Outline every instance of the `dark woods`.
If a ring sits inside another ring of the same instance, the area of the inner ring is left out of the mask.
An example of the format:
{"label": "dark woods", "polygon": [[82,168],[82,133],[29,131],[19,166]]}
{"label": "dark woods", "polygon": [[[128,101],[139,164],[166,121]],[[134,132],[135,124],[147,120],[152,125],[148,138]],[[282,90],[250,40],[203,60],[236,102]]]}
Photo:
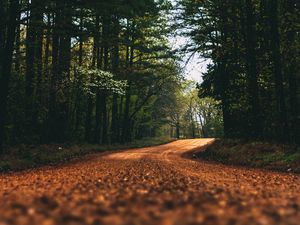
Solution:
{"label": "dark woods", "polygon": [[[181,72],[169,45],[167,36],[173,32],[168,13],[172,6],[166,1],[142,0],[83,1],[53,0],[0,0],[0,7],[0,142],[0,146],[22,143],[56,143],[69,142],[122,143],[145,137],[159,136],[177,132],[176,136],[181,137],[181,130],[189,120],[193,138],[197,126],[203,127],[200,122],[205,118],[202,114],[190,113],[188,117],[183,110],[191,100],[182,88]],[[226,137],[256,139],[295,143],[300,141],[300,126],[299,105],[300,101],[299,46],[300,3],[295,0],[245,0],[207,1],[179,0],[175,11],[178,30],[194,41],[183,50],[191,52],[198,52],[212,62],[203,76],[204,81],[199,87],[199,98],[211,97],[221,103],[223,120],[219,119],[220,113],[211,114],[217,115],[218,126],[224,122],[224,133]],[[187,110],[194,113],[195,109],[191,103]],[[198,103],[200,108],[207,107],[202,101]]]}
{"label": "dark woods", "polygon": [[242,138],[272,140],[291,143],[300,142],[300,78],[299,67],[300,63],[299,48],[300,40],[299,36],[300,12],[300,3],[296,0],[244,0],[234,1],[230,0],[214,1],[202,1],[180,0],[182,13],[179,17],[183,22],[187,35],[192,37],[194,44],[187,46],[187,50],[193,52],[197,51],[203,56],[213,61],[204,77],[204,81],[200,87],[200,96],[212,96],[222,102],[222,106],[225,136],[231,138]]}
{"label": "dark woods", "polygon": [[[72,141],[83,142],[106,143],[127,142],[133,139],[148,136],[156,136],[162,124],[161,119],[154,116],[160,111],[156,103],[161,98],[159,92],[167,84],[178,83],[178,68],[173,59],[167,44],[163,27],[167,27],[164,20],[158,16],[164,11],[164,5],[151,0],[136,0],[124,1],[120,0],[106,1],[28,0],[0,0],[1,25],[0,34],[0,77],[1,81],[0,118],[0,145],[6,144],[29,143],[58,143]],[[147,112],[143,113],[148,106]],[[146,129],[145,123],[149,124]]]}

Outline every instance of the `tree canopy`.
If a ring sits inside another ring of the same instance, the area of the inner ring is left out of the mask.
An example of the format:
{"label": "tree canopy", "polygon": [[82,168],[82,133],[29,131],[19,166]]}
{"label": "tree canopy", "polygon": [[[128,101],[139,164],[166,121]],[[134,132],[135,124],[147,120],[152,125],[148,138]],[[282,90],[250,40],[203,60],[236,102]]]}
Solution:
{"label": "tree canopy", "polygon": [[[163,135],[171,135],[178,138],[210,136],[258,139],[295,143],[300,141],[299,90],[299,10],[299,3],[295,0],[247,0],[205,1],[183,0],[174,1],[156,0],[69,1],[65,0],[1,0],[0,5],[0,134],[1,146],[22,143],[57,143],[66,142],[125,143],[139,138]],[[192,84],[183,77],[182,63],[180,59],[182,54],[196,54],[211,61],[206,73],[198,74],[204,79],[200,85]],[[190,40],[182,49],[173,49],[170,43],[170,37],[173,33],[184,36]]]}
{"label": "tree canopy", "polygon": [[299,39],[299,10],[300,6],[299,1],[291,0],[284,1],[278,0],[204,1],[180,0],[177,6],[180,11],[177,16],[181,22],[179,27],[185,35],[191,38],[192,42],[185,46],[184,51],[192,53],[197,52],[203,57],[211,60],[208,70],[203,76],[204,80],[199,89],[202,97],[209,96],[221,101],[224,121],[224,132],[226,137],[271,140],[282,142],[300,143],[300,116],[299,106],[300,102],[299,73]]}

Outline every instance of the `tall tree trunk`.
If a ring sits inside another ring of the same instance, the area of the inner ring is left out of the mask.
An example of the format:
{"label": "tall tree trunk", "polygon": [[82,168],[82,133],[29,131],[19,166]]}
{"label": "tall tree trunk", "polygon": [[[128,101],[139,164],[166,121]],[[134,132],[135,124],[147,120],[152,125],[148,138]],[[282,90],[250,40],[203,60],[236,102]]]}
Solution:
{"label": "tall tree trunk", "polygon": [[82,66],[83,60],[83,36],[84,34],[83,21],[84,23],[83,18],[83,10],[81,10],[80,19],[80,25],[79,23],[80,28],[79,41],[79,53],[78,53],[79,55],[78,60],[79,66]]}
{"label": "tall tree trunk", "polygon": [[44,68],[45,78],[48,83],[49,75],[49,62],[50,50],[51,38],[50,40],[51,34],[51,19],[53,19],[51,14],[49,12],[47,15],[47,27],[46,38],[44,54]]}
{"label": "tall tree trunk", "polygon": [[52,46],[52,71],[50,85],[49,109],[48,122],[48,142],[54,141],[56,142],[62,138],[61,134],[64,132],[59,127],[58,122],[61,111],[58,102],[58,93],[60,93],[62,80],[61,79],[61,71],[59,59],[60,59],[60,50],[62,22],[63,19],[62,14],[63,4],[59,0],[55,0],[55,9],[53,25]]}
{"label": "tall tree trunk", "polygon": [[[103,38],[102,40],[104,48],[104,56],[103,60],[104,62],[103,67],[104,71],[108,71],[109,57],[109,41],[110,35],[108,34],[112,31],[108,28],[110,28],[110,20],[108,17],[108,15],[104,15],[103,20],[103,32],[102,36]],[[101,98],[100,96],[101,104],[100,102],[101,107],[102,129],[102,144],[107,144],[108,142],[108,130],[107,111],[107,92],[105,91],[101,91]]]}
{"label": "tall tree trunk", "polygon": [[[82,109],[81,107],[82,97],[80,97],[84,95],[81,90],[82,80],[82,75],[75,72],[74,74],[76,82],[75,95],[74,111],[75,123],[75,132],[76,139],[79,135],[79,129],[80,123],[83,118],[82,117]],[[79,38],[79,45],[78,60],[78,64],[81,68],[83,61],[83,17],[83,13],[81,10],[80,18],[80,22],[79,27],[80,31]]]}
{"label": "tall tree trunk", "polygon": [[41,127],[39,123],[39,119],[41,110],[43,101],[44,81],[45,77],[43,75],[43,42],[44,38],[43,34],[44,30],[43,15],[42,11],[43,9],[42,5],[40,5],[39,10],[37,14],[37,18],[36,39],[35,60],[35,66],[37,71],[36,96],[36,100],[33,105],[34,107],[33,111],[34,115],[33,122],[34,127],[38,129],[34,132],[42,133]]}
{"label": "tall tree trunk", "polygon": [[[125,99],[125,104],[123,121],[122,138],[122,142],[129,142],[131,139],[131,127],[130,114],[129,116],[130,110],[131,92],[131,84],[129,80],[128,86],[126,90]],[[133,65],[134,50],[133,45],[133,39],[132,41],[132,45],[129,49],[129,46],[127,46],[126,57],[126,66],[129,73]]]}
{"label": "tall tree trunk", "polygon": [[[5,127],[7,108],[7,100],[11,75],[12,63],[12,58],[13,54],[17,23],[17,17],[21,15],[19,15],[19,0],[11,0],[7,11],[8,13],[8,19],[7,23],[0,23],[0,154],[3,154],[4,150],[3,148],[5,133]],[[3,1],[1,1],[0,6],[0,12],[2,16],[6,15]]]}
{"label": "tall tree trunk", "polygon": [[278,0],[269,0],[270,12],[270,25],[271,43],[272,55],[273,69],[275,84],[275,89],[277,109],[278,116],[277,123],[278,139],[281,141],[286,141],[288,136],[289,132],[287,125],[287,116],[285,100],[284,95],[283,76],[282,71],[281,57],[280,48],[279,25],[278,20]]}
{"label": "tall tree trunk", "polygon": [[26,105],[25,114],[26,122],[25,120],[26,125],[25,127],[27,136],[26,140],[33,135],[33,127],[36,127],[33,123],[35,117],[37,116],[34,114],[36,79],[36,70],[35,61],[37,41],[37,36],[38,14],[40,5],[38,0],[32,0],[30,7],[30,17],[28,21],[26,36],[26,56],[25,87]]}
{"label": "tall tree trunk", "polygon": [[[96,101],[95,126],[94,140],[97,144],[102,142],[102,126],[103,105],[102,98],[103,98],[101,90],[97,90],[96,97]],[[93,59],[93,63],[97,64],[97,69],[102,69],[103,52],[104,52],[103,42],[101,48],[99,47],[100,43],[100,19],[99,15],[96,15],[96,21],[94,43],[94,53],[96,57],[97,58]],[[104,39],[104,28],[102,28],[102,36]],[[103,23],[102,26],[104,26]]]}
{"label": "tall tree trunk", "polygon": [[[107,144],[108,142],[108,129],[107,124],[108,126],[107,115],[107,95],[106,91],[101,91],[100,100],[101,109],[102,127],[102,139],[101,143],[103,144]],[[107,71],[108,67],[108,46],[104,47],[104,70]]]}
{"label": "tall tree trunk", "polygon": [[[118,96],[117,94],[113,94],[112,110],[111,127],[111,142],[114,143],[115,143],[119,141],[119,129],[118,122],[119,124],[118,118],[119,120],[118,111]],[[118,74],[119,60],[119,42],[118,38],[119,34],[119,22],[118,18],[115,18],[114,25],[114,47],[113,52],[112,69],[114,74],[116,75]]]}
{"label": "tall tree trunk", "polygon": [[224,7],[220,7],[219,11],[221,20],[222,28],[222,30],[220,38],[224,46],[220,47],[219,49],[220,55],[218,59],[217,60],[217,74],[216,85],[218,90],[219,90],[222,103],[223,122],[224,126],[224,133],[225,137],[231,137],[232,135],[232,117],[230,111],[230,98],[227,93],[229,88],[229,80],[228,61],[227,56],[228,58],[228,52],[227,54],[228,49],[226,48],[228,40],[228,14],[226,6],[226,3],[222,3]]}
{"label": "tall tree trunk", "polygon": [[17,24],[16,34],[15,49],[15,63],[14,61],[15,66],[14,69],[18,77],[19,76],[20,76],[21,71],[20,70],[20,62],[21,54],[20,50],[21,42],[21,28],[20,19],[21,18],[17,17],[17,22],[18,26]]}
{"label": "tall tree trunk", "polygon": [[71,28],[72,20],[71,10],[67,1],[68,0],[60,1],[57,0],[55,28],[55,33],[53,39],[53,52],[55,52],[55,56],[53,56],[54,70],[52,71],[56,74],[53,74],[55,81],[56,85],[54,85],[55,91],[54,96],[55,94],[55,110],[54,125],[53,134],[55,138],[54,141],[58,142],[62,142],[66,140],[68,136],[69,116],[69,93],[65,86],[69,83],[70,75],[71,53],[71,37],[68,31]]}
{"label": "tall tree trunk", "polygon": [[[41,103],[45,108],[45,109],[49,110],[49,94],[51,94],[50,73],[50,69],[49,65],[50,59],[50,53],[51,35],[52,15],[53,14],[49,13],[47,15],[47,29],[45,39],[44,58],[43,67],[44,69],[43,74],[44,72],[43,82],[42,87],[43,85],[43,90],[41,94]],[[48,131],[47,123],[47,119],[46,117],[44,122],[43,120],[43,125],[41,138],[43,142],[45,142]]]}
{"label": "tall tree trunk", "polygon": [[250,137],[256,138],[260,138],[262,134],[260,114],[260,103],[259,99],[258,80],[257,66],[256,53],[256,25],[254,13],[254,6],[252,0],[246,0],[246,36],[245,34],[246,40],[246,57],[247,73],[249,100],[250,105],[249,114],[249,131]]}
{"label": "tall tree trunk", "polygon": [[284,48],[285,62],[284,64],[286,69],[285,70],[288,77],[289,92],[289,99],[290,117],[289,122],[291,131],[290,138],[291,143],[300,143],[300,118],[297,118],[300,112],[299,109],[300,100],[297,97],[297,91],[299,83],[297,83],[297,67],[300,68],[297,64],[297,58],[296,27],[298,15],[296,9],[297,0],[286,0],[285,3],[285,30],[286,28],[285,35],[285,44]]}

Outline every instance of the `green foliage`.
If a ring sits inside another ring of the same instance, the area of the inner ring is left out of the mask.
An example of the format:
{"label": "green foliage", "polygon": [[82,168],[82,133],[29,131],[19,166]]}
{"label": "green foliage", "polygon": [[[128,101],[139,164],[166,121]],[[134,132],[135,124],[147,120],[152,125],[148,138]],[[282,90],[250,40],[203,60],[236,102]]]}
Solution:
{"label": "green foliage", "polygon": [[93,69],[79,68],[78,70],[79,76],[84,77],[85,77],[85,82],[81,81],[85,86],[84,88],[88,93],[95,94],[96,91],[101,90],[109,91],[110,92],[121,95],[125,95],[127,85],[127,81],[115,80],[113,74],[109,72],[97,69]]}
{"label": "green foliage", "polygon": [[[156,116],[163,98],[163,94],[171,91],[169,82],[178,83],[180,75],[176,59],[169,46],[167,36],[170,31],[168,22],[163,14],[169,8],[168,1],[145,0],[141,1],[133,0],[124,2],[120,0],[104,1],[42,1],[34,0],[27,2],[15,0],[7,0],[0,3],[0,10],[5,12],[4,18],[8,17],[10,3],[18,3],[19,10],[11,10],[17,20],[11,24],[6,19],[3,31],[1,22],[0,43],[1,58],[4,50],[2,39],[2,34],[8,34],[8,28],[15,37],[12,41],[11,51],[4,55],[12,55],[10,64],[12,73],[9,82],[4,84],[7,94],[1,96],[5,101],[0,101],[5,107],[1,107],[0,123],[0,139],[8,146],[22,143],[31,144],[81,142],[110,144],[131,142],[137,139],[166,135],[166,125],[164,115]],[[0,76],[2,73],[2,60],[0,66]],[[7,115],[3,124],[3,114]]]}
{"label": "green foliage", "polygon": [[219,102],[211,98],[199,98],[195,83],[191,81],[183,81],[177,85],[180,87],[173,86],[174,90],[166,95],[164,101],[162,105],[162,109],[165,115],[167,115],[166,121],[169,123],[172,128],[171,131],[173,136],[185,138],[208,137],[223,137],[223,131],[222,114],[220,109]]}
{"label": "green foliage", "polygon": [[200,97],[212,97],[221,102],[222,107],[225,136],[234,138],[271,139],[283,142],[297,143],[300,139],[299,107],[300,103],[299,49],[300,39],[296,29],[299,25],[299,5],[297,1],[265,0],[256,1],[252,0],[238,1],[227,0],[223,1],[207,1],[179,0],[176,12],[177,23],[176,27],[181,31],[183,35],[190,38],[191,42],[184,47],[182,52],[193,54],[197,52],[203,57],[211,61],[207,73],[203,74],[203,82],[200,86]]}

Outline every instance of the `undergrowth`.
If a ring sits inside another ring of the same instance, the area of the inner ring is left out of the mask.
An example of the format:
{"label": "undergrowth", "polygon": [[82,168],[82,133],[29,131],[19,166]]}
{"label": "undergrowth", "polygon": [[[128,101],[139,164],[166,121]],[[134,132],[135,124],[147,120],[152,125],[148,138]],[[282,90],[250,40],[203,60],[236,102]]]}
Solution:
{"label": "undergrowth", "polygon": [[216,161],[227,164],[253,167],[284,171],[289,172],[300,172],[300,148],[296,146],[278,144],[274,143],[257,142],[253,142],[238,140],[216,140],[213,144],[208,147],[205,151],[197,153],[197,156],[204,159]]}
{"label": "undergrowth", "polygon": [[124,144],[101,145],[97,144],[58,144],[36,145],[21,145],[7,148],[6,152],[7,153],[0,157],[0,172],[15,171],[27,169],[45,165],[51,165],[59,163],[66,162],[79,157],[92,153],[99,153],[107,151],[119,150],[133,148],[139,148],[158,145],[167,143],[172,141],[173,139],[166,137],[158,137],[154,138],[145,138],[140,140],[136,140],[130,143]]}

